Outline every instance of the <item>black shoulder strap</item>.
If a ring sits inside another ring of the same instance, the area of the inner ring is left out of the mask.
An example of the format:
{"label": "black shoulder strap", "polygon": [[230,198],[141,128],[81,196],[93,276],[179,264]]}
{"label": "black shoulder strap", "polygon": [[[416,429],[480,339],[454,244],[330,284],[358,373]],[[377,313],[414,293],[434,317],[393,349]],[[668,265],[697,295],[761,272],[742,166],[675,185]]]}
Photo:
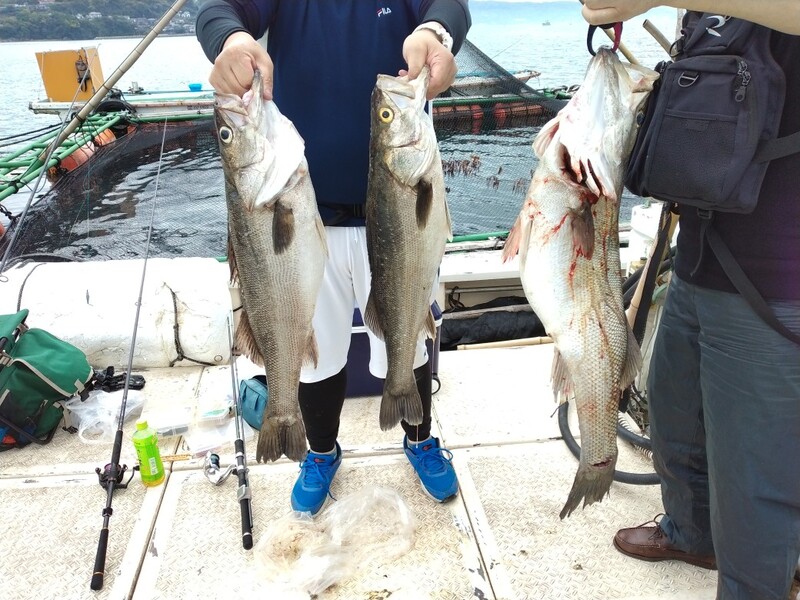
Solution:
{"label": "black shoulder strap", "polygon": [[765,162],[800,152],[800,131],[793,134],[770,140],[765,141],[760,144],[754,157],[754,162]]}
{"label": "black shoulder strap", "polygon": [[772,310],[743,271],[725,243],[712,225],[706,228],[706,235],[709,245],[716,256],[725,273],[736,288],[751,307],[769,326],[788,339],[800,346],[800,335],[795,334],[779,321]]}

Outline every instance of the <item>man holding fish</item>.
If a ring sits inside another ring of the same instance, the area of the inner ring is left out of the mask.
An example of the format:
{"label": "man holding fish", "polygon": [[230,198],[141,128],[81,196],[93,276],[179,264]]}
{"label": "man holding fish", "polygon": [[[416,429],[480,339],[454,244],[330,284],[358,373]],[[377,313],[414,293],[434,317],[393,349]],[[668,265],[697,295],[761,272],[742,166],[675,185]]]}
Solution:
{"label": "man holding fish", "polygon": [[[718,600],[786,600],[800,552],[800,471],[797,466],[800,449],[800,345],[774,330],[750,307],[702,236],[704,215],[691,206],[678,204],[681,211],[676,261],[652,356],[648,390],[655,467],[661,478],[662,498],[666,514],[658,521],[618,531],[613,544],[625,554],[647,561],[678,560],[718,571]],[[796,335],[800,334],[800,152],[770,162],[753,211],[748,214],[715,211],[713,226],[780,322]],[[768,27],[770,53],[783,72],[786,88],[779,133],[780,137],[800,133],[800,4],[795,0],[760,2],[749,0],[678,0],[669,3],[650,0],[584,0],[583,15],[592,25],[623,21],[658,6],[672,6],[700,12],[705,33],[717,39],[732,18]]]}
{"label": "man holding fish", "polygon": [[[466,0],[388,0],[381,5],[360,0],[239,2],[235,0],[211,0],[203,5],[197,19],[197,35],[209,59],[215,62],[209,80],[218,94],[246,95],[258,71],[264,100],[274,100],[305,140],[305,154],[325,232],[328,256],[313,318],[317,365],[305,363],[300,374],[299,402],[310,450],[305,457],[290,499],[294,509],[315,514],[323,507],[343,455],[337,439],[346,386],[345,367],[350,339],[354,303],[361,309],[370,328],[370,372],[383,379],[392,368],[391,351],[388,365],[386,346],[393,338],[382,305],[368,311],[372,265],[382,264],[375,241],[370,245],[366,233],[368,182],[374,151],[370,152],[370,128],[377,120],[387,123],[407,110],[416,109],[449,87],[457,75],[454,54],[462,44],[471,23]],[[394,397],[386,390],[381,409],[381,426],[388,429],[400,421],[405,433],[403,448],[428,494],[440,502],[456,496],[458,485],[450,454],[431,433],[431,370],[421,329],[409,352],[393,352],[410,358],[407,365],[413,393]],[[413,197],[425,196],[424,208],[435,216],[437,242],[443,252],[446,239],[444,197],[438,191],[439,182],[420,172],[413,176]],[[388,100],[371,109],[370,98],[379,75],[397,74],[398,83],[389,85],[388,98],[402,99],[395,105]],[[438,151],[425,136],[423,156],[441,172]],[[424,272],[425,289],[430,289],[435,273]],[[266,51],[256,40],[267,33]],[[388,341],[386,345],[374,334],[375,330]],[[381,156],[394,155],[390,147]]]}

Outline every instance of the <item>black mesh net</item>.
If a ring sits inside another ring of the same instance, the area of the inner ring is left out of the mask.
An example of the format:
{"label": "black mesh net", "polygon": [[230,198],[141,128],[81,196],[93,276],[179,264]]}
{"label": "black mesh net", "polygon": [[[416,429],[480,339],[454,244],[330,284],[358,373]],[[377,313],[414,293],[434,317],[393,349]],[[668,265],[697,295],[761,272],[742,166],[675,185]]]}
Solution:
{"label": "black mesh net", "polygon": [[[88,260],[144,257],[151,214],[155,210],[149,256],[179,256],[220,257],[226,254],[226,214],[223,177],[213,118],[175,123],[167,126],[163,157],[160,149],[164,128],[162,124],[141,124],[129,127],[128,132],[113,143],[99,148],[87,162],[61,176],[44,197],[38,199],[18,230],[11,257],[53,255],[73,260]],[[556,94],[534,90],[467,41],[457,56],[461,81],[433,103],[433,116],[439,140],[455,236],[509,230],[516,217],[536,163],[530,144],[541,126],[567,102]],[[3,253],[10,237],[6,235],[0,244]]]}

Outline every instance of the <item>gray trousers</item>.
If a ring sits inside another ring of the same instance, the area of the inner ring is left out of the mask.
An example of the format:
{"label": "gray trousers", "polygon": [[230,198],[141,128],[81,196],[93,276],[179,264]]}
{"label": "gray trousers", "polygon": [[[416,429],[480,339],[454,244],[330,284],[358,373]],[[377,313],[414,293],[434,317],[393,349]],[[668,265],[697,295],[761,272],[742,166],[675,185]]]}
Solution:
{"label": "gray trousers", "polygon": [[[660,523],[670,541],[683,551],[705,554],[715,552],[718,566],[718,600],[787,600],[800,549],[800,348],[764,324],[739,295],[700,288],[673,276],[655,343],[648,383],[648,393],[655,467],[661,479],[662,498],[666,514]],[[800,301],[769,302],[779,319],[793,331],[800,333]]]}

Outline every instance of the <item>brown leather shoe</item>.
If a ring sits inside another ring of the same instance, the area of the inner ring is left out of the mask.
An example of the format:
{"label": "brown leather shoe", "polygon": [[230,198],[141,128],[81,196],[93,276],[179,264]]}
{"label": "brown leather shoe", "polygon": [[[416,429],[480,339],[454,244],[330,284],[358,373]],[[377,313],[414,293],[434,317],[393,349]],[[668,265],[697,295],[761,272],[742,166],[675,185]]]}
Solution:
{"label": "brown leather shoe", "polygon": [[633,528],[620,529],[616,534],[613,541],[614,545],[621,553],[641,560],[650,561],[677,560],[707,569],[716,570],[716,561],[714,555],[701,555],[691,554],[674,548],[658,524],[654,520]]}

